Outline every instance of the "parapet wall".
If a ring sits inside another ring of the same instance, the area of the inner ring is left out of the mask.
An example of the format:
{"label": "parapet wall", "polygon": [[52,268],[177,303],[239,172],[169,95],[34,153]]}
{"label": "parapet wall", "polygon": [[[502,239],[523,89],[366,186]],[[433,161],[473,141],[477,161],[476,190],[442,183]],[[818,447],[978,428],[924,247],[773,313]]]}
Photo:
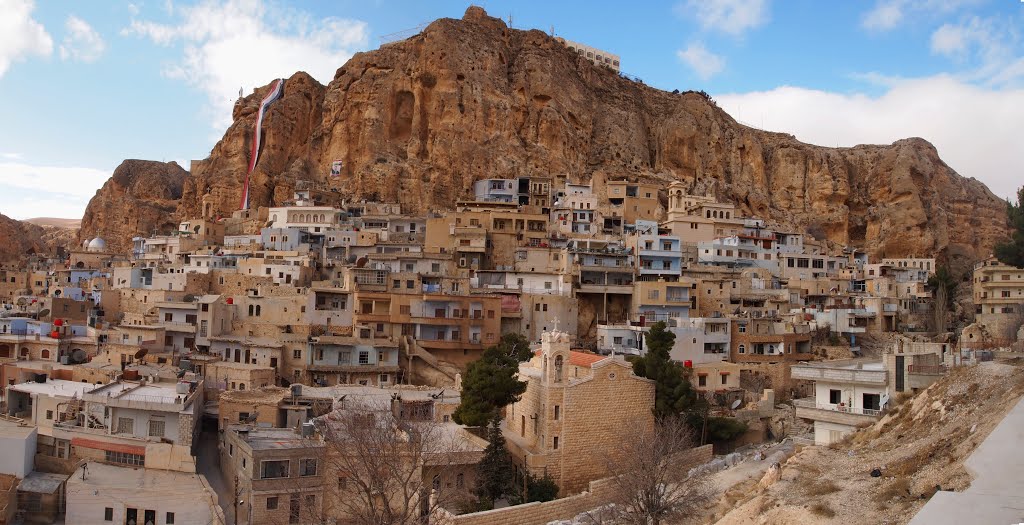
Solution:
{"label": "parapet wall", "polygon": [[[592,510],[606,504],[612,500],[617,488],[611,477],[590,482],[588,490],[579,494],[547,502],[536,502],[499,509],[455,516],[449,515],[441,516],[439,522],[454,525],[543,525],[555,520],[570,519],[581,513]],[[686,470],[712,459],[712,445],[704,445],[683,453],[677,460],[679,470]]]}

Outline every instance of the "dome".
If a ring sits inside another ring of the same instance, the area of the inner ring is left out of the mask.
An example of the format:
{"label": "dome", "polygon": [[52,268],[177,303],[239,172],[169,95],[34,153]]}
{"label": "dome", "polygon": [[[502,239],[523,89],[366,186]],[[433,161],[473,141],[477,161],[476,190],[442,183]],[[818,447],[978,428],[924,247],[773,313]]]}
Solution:
{"label": "dome", "polygon": [[82,241],[82,247],[83,249],[87,249],[91,240],[87,239]]}
{"label": "dome", "polygon": [[87,247],[88,251],[98,252],[102,252],[106,249],[106,245],[105,241],[101,238],[98,237],[93,239],[89,242]]}

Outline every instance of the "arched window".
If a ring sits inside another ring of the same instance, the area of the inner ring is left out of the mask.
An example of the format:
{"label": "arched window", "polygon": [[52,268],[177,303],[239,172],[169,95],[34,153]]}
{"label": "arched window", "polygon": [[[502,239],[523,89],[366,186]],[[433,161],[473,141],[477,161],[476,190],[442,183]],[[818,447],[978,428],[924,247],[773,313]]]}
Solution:
{"label": "arched window", "polygon": [[23,357],[28,357],[29,355],[29,349],[26,347],[22,347],[20,351],[20,355]]}
{"label": "arched window", "polygon": [[744,344],[740,344],[738,348],[738,353],[743,354],[745,354],[746,349]]}
{"label": "arched window", "polygon": [[554,366],[555,382],[561,382],[563,375],[563,357],[560,355],[556,357]]}
{"label": "arched window", "polygon": [[245,390],[245,383],[239,383],[239,390]]}
{"label": "arched window", "polygon": [[50,356],[50,351],[47,349],[43,349],[41,352],[41,358],[44,359],[48,359]]}
{"label": "arched window", "polygon": [[256,316],[260,316],[261,314],[261,306],[259,305],[258,304],[255,308],[255,314]]}
{"label": "arched window", "polygon": [[254,314],[254,306],[250,304],[248,307],[248,314],[249,316],[253,316]]}

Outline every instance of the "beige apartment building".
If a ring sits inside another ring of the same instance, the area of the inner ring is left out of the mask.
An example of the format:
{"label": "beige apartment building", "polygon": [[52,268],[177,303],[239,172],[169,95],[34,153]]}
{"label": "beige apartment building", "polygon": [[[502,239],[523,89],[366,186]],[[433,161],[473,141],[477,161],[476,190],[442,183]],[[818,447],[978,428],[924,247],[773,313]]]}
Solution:
{"label": "beige apartment building", "polygon": [[986,326],[991,334],[998,339],[1013,340],[1024,317],[1024,268],[1017,268],[1003,263],[992,257],[975,265],[972,282],[976,321]]}

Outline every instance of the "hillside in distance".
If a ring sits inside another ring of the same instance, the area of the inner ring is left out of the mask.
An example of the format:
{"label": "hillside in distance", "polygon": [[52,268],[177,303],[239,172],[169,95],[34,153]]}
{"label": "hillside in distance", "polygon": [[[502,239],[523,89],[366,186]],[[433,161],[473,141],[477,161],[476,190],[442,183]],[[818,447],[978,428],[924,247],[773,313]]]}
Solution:
{"label": "hillside in distance", "polygon": [[[264,122],[262,155],[252,177],[251,206],[277,205],[290,198],[296,180],[319,180],[337,190],[338,199],[374,199],[400,203],[412,213],[449,209],[457,199],[469,198],[474,180],[532,175],[565,175],[572,183],[615,178],[685,182],[693,192],[736,203],[743,211],[804,232],[809,229],[834,241],[866,249],[874,256],[934,255],[964,262],[989,255],[992,245],[1006,234],[1006,205],[979,181],[962,177],[942,161],[934,147],[922,138],[909,138],[887,145],[828,148],[802,143],[791,135],[762,131],[739,124],[701,92],[672,93],[655,89],[590,63],[544,32],[514,30],[477,7],[470,7],[462,19],[438,19],[416,36],[353,56],[326,87],[301,71],[286,80],[283,98],[271,106]],[[132,234],[148,233],[179,218],[199,216],[204,195],[211,195],[219,216],[236,210],[249,157],[254,119],[268,85],[236,102],[233,123],[205,160],[193,162],[192,173],[184,177],[173,217],[158,216],[178,193],[178,176],[170,177],[153,214],[112,228],[96,213],[101,206],[112,219],[124,193],[104,187],[91,202],[79,237],[105,236],[112,247],[127,244]],[[331,180],[328,169],[333,160],[343,160],[342,176]],[[129,205],[137,207],[142,197],[133,193]]]}

